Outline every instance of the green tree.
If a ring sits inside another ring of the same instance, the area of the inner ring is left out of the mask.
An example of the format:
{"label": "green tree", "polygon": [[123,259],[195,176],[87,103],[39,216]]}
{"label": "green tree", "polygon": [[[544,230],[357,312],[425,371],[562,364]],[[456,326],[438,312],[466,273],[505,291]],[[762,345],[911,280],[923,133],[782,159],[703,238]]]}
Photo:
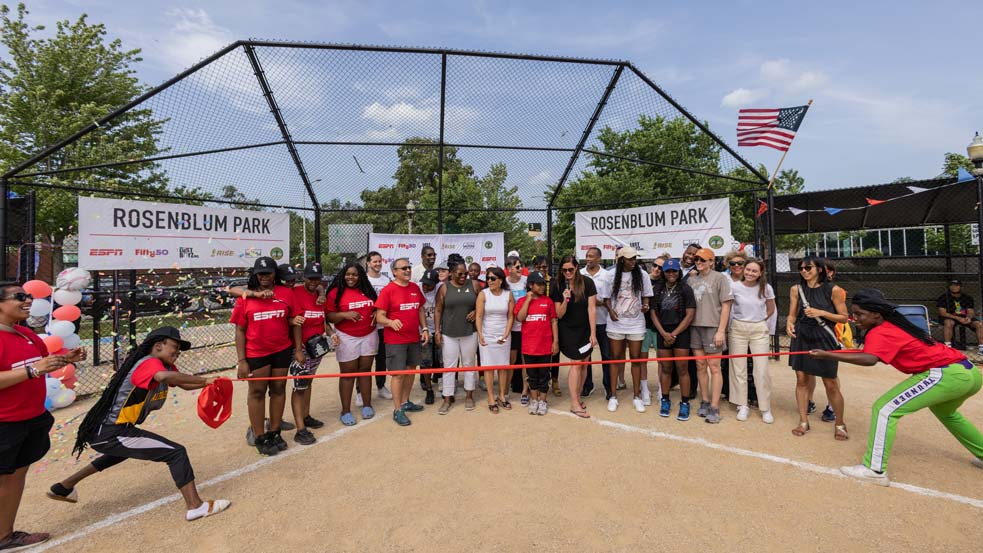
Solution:
{"label": "green tree", "polygon": [[[0,5],[0,41],[7,51],[0,59],[0,171],[6,171],[47,146],[76,132],[144,91],[130,67],[141,60],[138,50],[125,50],[119,39],[106,43],[106,28],[101,24],[89,24],[84,14],[74,22],[58,21],[54,33],[44,37],[39,36],[45,27],[29,25],[26,21],[28,10],[20,3],[14,15],[7,5]],[[28,170],[48,171],[130,159],[140,159],[161,154],[156,138],[161,131],[163,121],[155,119],[149,109],[133,109],[99,131],[88,134],[70,147],[57,152]],[[109,195],[115,190],[151,193],[168,192],[166,177],[154,163],[135,163],[122,166],[81,172],[61,173],[43,178],[46,183],[58,186],[71,185],[103,190]],[[66,236],[76,231],[77,215],[76,193],[68,190],[41,188],[37,190],[37,226],[42,239],[59,247]],[[61,270],[61,248],[55,248],[55,271]],[[14,186],[15,191],[23,192],[26,188]]]}
{"label": "green tree", "polygon": [[950,176],[957,176],[958,168],[963,168],[971,172],[974,168],[972,163],[967,156],[960,154],[948,152],[949,153],[944,154],[944,160],[942,170],[943,174]]}

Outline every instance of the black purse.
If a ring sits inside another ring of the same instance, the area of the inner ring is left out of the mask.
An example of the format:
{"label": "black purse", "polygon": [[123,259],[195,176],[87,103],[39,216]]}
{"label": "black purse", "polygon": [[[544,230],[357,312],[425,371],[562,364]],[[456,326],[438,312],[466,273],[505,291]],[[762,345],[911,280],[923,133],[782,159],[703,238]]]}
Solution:
{"label": "black purse", "polygon": [[313,336],[306,341],[305,348],[307,354],[309,358],[314,359],[322,357],[330,351],[330,341],[324,334],[319,334]]}

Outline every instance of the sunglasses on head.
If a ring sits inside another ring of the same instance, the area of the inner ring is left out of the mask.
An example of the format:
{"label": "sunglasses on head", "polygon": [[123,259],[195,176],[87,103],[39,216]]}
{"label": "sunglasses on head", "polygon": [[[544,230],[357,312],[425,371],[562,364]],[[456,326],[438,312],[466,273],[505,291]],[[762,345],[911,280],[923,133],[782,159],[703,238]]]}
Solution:
{"label": "sunglasses on head", "polygon": [[1,299],[6,300],[13,299],[17,301],[23,302],[33,297],[31,295],[25,292],[18,292],[6,297]]}

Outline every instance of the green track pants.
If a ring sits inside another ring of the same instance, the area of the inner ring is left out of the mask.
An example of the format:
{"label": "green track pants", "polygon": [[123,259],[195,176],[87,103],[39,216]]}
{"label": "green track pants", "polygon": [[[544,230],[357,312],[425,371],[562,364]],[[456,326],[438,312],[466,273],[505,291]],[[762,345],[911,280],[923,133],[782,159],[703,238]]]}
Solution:
{"label": "green track pants", "polygon": [[983,384],[983,375],[980,370],[966,362],[971,368],[959,363],[914,374],[891,389],[875,402],[872,409],[872,418],[867,451],[864,460],[865,466],[876,471],[886,471],[887,463],[894,440],[898,421],[901,417],[927,407],[962,445],[978,458],[983,458],[983,433],[957,411],[965,400],[978,392]]}

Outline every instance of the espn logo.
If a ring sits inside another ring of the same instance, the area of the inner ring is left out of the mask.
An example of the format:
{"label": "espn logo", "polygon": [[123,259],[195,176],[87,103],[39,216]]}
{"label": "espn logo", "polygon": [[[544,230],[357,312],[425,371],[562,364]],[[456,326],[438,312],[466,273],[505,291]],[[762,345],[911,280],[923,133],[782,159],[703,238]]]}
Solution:
{"label": "espn logo", "polygon": [[546,321],[548,318],[546,314],[531,314],[526,317],[526,322],[531,322]]}
{"label": "espn logo", "polygon": [[276,310],[274,311],[258,312],[253,315],[253,321],[260,321],[280,318],[284,318],[286,314],[285,310]]}
{"label": "espn logo", "polygon": [[323,319],[325,315],[323,310],[307,310],[304,314],[305,319]]}
{"label": "espn logo", "polygon": [[353,302],[348,303],[348,310],[354,310],[366,307],[371,307],[374,305],[374,301],[368,300],[367,301]]}
{"label": "espn logo", "polygon": [[108,256],[123,256],[123,249],[111,249],[95,248],[89,250],[89,256],[95,257]]}
{"label": "espn logo", "polygon": [[418,310],[420,305],[418,301],[414,303],[406,303],[400,304],[399,309],[401,311]]}

